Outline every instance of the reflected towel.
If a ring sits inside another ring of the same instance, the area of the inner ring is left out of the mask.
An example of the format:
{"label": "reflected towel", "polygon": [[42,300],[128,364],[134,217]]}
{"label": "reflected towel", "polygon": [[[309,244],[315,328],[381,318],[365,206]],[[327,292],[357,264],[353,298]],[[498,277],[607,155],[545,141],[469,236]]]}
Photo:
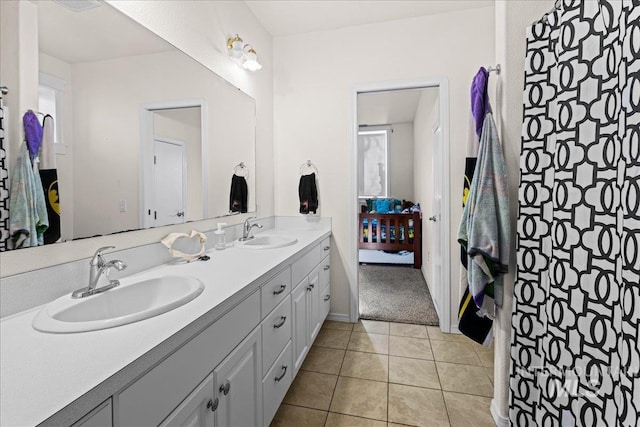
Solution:
{"label": "reflected towel", "polygon": [[30,154],[26,143],[22,143],[21,149],[12,178],[10,200],[9,247],[13,249],[37,246],[44,243],[43,234],[48,227],[48,218],[42,185],[38,171],[33,168],[30,158]]}
{"label": "reflected towel", "polygon": [[236,212],[247,213],[247,205],[248,189],[246,181],[243,176],[239,176],[234,174],[232,177],[230,192],[230,196],[229,209],[230,212]]}
{"label": "reflected towel", "polygon": [[316,183],[316,174],[314,173],[308,175],[304,175],[300,177],[299,188],[300,210],[298,211],[302,214],[307,214],[311,213],[316,214],[318,207],[318,197]]}

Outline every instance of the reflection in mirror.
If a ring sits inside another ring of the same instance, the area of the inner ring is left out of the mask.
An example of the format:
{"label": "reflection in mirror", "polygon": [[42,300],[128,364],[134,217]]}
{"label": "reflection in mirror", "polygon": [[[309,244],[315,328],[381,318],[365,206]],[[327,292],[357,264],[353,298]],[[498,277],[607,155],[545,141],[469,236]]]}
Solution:
{"label": "reflection in mirror", "polygon": [[[248,212],[255,211],[255,101],[196,61],[107,4],[80,12],[71,11],[57,2],[46,0],[20,4],[20,23],[25,25],[33,42],[16,44],[33,47],[32,52],[20,50],[20,55],[33,54],[20,62],[20,85],[10,89],[20,100],[18,114],[12,114],[10,126],[20,127],[22,114],[30,109],[53,115],[60,209],[61,241],[215,217],[229,214],[229,193],[234,166],[242,162],[247,166]],[[9,175],[16,160],[19,144],[11,141]],[[2,31],[2,39],[17,36]]]}

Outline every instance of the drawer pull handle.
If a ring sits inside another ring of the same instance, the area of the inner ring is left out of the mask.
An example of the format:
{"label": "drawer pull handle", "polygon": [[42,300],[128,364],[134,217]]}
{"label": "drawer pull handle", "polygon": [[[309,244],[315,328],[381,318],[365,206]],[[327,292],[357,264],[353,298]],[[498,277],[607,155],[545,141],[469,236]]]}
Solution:
{"label": "drawer pull handle", "polygon": [[288,367],[283,365],[282,367],[282,371],[281,375],[275,378],[275,381],[278,382],[282,380],[285,377],[287,370]]}
{"label": "drawer pull handle", "polygon": [[323,269],[326,271],[330,269],[330,265],[325,265]]}
{"label": "drawer pull handle", "polygon": [[207,409],[211,410],[213,412],[217,410],[219,403],[219,399],[217,398],[214,399],[216,400],[212,400],[210,399],[207,404]]}
{"label": "drawer pull handle", "polygon": [[225,396],[228,395],[228,394],[230,390],[230,384],[231,383],[227,382],[225,384],[220,386],[219,391],[225,395]]}
{"label": "drawer pull handle", "polygon": [[281,321],[277,324],[272,325],[277,329],[281,327],[285,324],[287,316],[281,316]]}
{"label": "drawer pull handle", "polygon": [[278,295],[284,292],[286,288],[286,285],[280,285],[279,289],[274,291],[273,290],[273,295]]}
{"label": "drawer pull handle", "polygon": [[327,246],[323,247],[323,250],[326,251],[330,249],[330,246]]}
{"label": "drawer pull handle", "polygon": [[330,299],[330,295],[325,295],[324,300],[325,301],[329,301]]}

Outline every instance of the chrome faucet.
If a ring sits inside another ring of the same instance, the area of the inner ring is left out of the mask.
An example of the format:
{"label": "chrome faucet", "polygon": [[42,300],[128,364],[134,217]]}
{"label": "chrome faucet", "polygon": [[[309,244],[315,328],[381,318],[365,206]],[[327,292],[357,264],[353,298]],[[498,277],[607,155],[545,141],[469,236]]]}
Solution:
{"label": "chrome faucet", "polygon": [[124,270],[128,265],[122,261],[118,260],[105,261],[102,252],[109,249],[114,249],[114,246],[106,246],[98,249],[95,253],[90,262],[90,271],[89,284],[88,286],[77,290],[72,293],[72,298],[80,298],[103,292],[118,286],[121,283],[117,280],[110,280],[107,285],[100,287],[97,286],[103,274],[108,276],[110,269],[114,268],[119,271]]}
{"label": "chrome faucet", "polygon": [[251,224],[249,220],[256,219],[256,217],[250,217],[245,220],[243,228],[243,237],[238,240],[240,241],[244,241],[252,239],[253,237],[255,237],[250,235],[251,231],[254,227],[259,228],[259,229],[264,227],[263,226],[257,223]]}

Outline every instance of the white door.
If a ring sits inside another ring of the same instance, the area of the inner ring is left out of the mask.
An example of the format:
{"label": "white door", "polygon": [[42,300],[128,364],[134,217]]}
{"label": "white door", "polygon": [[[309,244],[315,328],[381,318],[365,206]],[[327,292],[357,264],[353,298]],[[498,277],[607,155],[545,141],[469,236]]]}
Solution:
{"label": "white door", "polygon": [[431,229],[431,244],[432,262],[431,281],[433,292],[433,298],[434,302],[438,307],[438,311],[441,315],[443,306],[443,293],[447,290],[443,282],[442,273],[443,264],[442,259],[442,229],[441,212],[443,193],[443,188],[442,131],[439,123],[433,127],[432,150],[432,174],[431,181],[433,185],[432,192],[432,211],[429,218]]}
{"label": "white door", "polygon": [[307,277],[292,291],[293,337],[293,348],[294,376],[296,375],[302,364],[307,353],[309,344],[308,339],[309,335],[308,330],[308,300],[307,293],[311,291]]}
{"label": "white door", "polygon": [[155,138],[154,143],[154,163],[153,170],[154,180],[153,203],[152,214],[154,219],[153,226],[160,226],[185,222],[185,188],[186,184],[185,167],[185,151],[184,142]]}

